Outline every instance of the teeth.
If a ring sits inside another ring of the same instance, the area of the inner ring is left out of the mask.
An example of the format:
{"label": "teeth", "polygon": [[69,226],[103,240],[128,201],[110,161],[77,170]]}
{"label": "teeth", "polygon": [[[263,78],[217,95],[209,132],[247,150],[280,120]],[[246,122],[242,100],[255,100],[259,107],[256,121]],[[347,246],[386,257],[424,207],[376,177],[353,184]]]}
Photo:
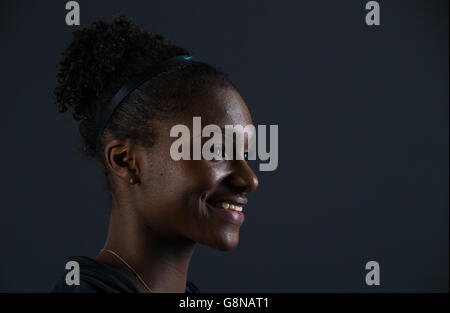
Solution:
{"label": "teeth", "polygon": [[220,206],[225,209],[229,209],[234,210],[240,212],[242,212],[243,208],[244,207],[236,205],[226,202],[222,202],[218,204],[220,205],[218,206]]}

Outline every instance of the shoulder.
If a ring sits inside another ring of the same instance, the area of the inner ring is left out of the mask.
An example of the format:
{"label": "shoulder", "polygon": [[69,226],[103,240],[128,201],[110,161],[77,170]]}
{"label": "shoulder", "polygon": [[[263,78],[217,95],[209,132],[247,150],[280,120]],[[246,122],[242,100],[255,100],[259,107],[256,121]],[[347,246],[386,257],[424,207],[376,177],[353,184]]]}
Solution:
{"label": "shoulder", "polygon": [[[131,280],[124,274],[112,268],[89,257],[83,256],[74,256],[66,258],[66,264],[71,261],[77,263],[71,263],[77,265],[76,267],[67,269],[60,277],[51,292],[62,293],[130,293],[139,292],[137,288]],[[67,280],[72,280],[73,284],[68,285]],[[78,275],[79,279],[74,279],[74,275]]]}
{"label": "shoulder", "polygon": [[201,291],[193,282],[189,281],[187,281],[186,284],[186,293],[201,293]]}
{"label": "shoulder", "polygon": [[[70,268],[63,272],[51,291],[54,293],[139,293],[138,289],[130,279],[123,273],[91,258],[86,256],[73,256],[66,258],[66,264],[71,261],[77,262],[71,264],[77,264],[77,268]],[[200,289],[191,281],[187,281],[185,292],[188,293],[201,293]],[[78,269],[79,279],[76,284],[69,285],[66,281],[68,276],[71,281],[72,279]]]}

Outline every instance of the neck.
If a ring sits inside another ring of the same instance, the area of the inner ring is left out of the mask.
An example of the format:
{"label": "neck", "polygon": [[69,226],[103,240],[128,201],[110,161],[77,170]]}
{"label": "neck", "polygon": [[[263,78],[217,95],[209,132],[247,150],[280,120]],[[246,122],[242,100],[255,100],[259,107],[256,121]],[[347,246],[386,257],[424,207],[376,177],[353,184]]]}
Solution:
{"label": "neck", "polygon": [[[154,292],[185,292],[186,280],[190,261],[195,248],[195,242],[182,237],[168,237],[162,236],[153,231],[141,222],[143,219],[134,214],[130,214],[131,210],[125,210],[122,208],[113,208],[110,219],[108,235],[104,248],[115,252],[130,265],[152,290]],[[135,284],[141,292],[149,292],[132,271],[121,261],[115,256],[110,253],[103,251],[98,254],[95,259],[119,270],[128,276]]]}

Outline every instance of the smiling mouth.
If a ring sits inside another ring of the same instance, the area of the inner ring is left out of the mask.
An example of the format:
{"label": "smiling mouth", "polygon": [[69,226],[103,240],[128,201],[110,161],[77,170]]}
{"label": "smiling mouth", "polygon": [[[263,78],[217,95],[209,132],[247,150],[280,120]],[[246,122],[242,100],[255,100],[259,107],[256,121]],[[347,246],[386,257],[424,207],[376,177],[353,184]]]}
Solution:
{"label": "smiling mouth", "polygon": [[218,208],[221,208],[238,212],[241,212],[242,214],[243,209],[243,205],[232,202],[225,201],[217,202],[209,202],[208,200],[208,204]]}

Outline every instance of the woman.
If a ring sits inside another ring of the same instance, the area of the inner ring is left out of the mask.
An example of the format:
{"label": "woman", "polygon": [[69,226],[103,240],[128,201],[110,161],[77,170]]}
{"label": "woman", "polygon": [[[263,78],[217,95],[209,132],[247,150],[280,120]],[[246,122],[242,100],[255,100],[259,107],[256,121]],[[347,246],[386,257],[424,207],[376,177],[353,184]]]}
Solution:
{"label": "woman", "polygon": [[[245,159],[173,160],[169,149],[176,138],[170,136],[171,127],[179,124],[191,126],[194,115],[201,118],[203,125],[252,125],[251,116],[244,101],[228,77],[223,71],[189,56],[189,52],[161,36],[143,31],[124,16],[118,16],[109,24],[97,21],[89,28],[74,32],[74,39],[65,51],[60,62],[54,94],[60,113],[72,108],[74,119],[80,120],[79,130],[83,140],[82,150],[86,155],[96,158],[103,166],[112,201],[109,229],[105,245],[94,259],[87,257],[72,257],[68,259],[79,263],[81,273],[79,285],[67,285],[64,274],[53,290],[57,292],[199,292],[194,283],[186,282],[188,267],[197,242],[224,251],[235,249],[238,243],[239,230],[244,218],[242,208],[247,202],[247,194],[257,188],[258,180]],[[248,151],[248,137],[243,148]],[[218,149],[219,155],[225,151]]]}

